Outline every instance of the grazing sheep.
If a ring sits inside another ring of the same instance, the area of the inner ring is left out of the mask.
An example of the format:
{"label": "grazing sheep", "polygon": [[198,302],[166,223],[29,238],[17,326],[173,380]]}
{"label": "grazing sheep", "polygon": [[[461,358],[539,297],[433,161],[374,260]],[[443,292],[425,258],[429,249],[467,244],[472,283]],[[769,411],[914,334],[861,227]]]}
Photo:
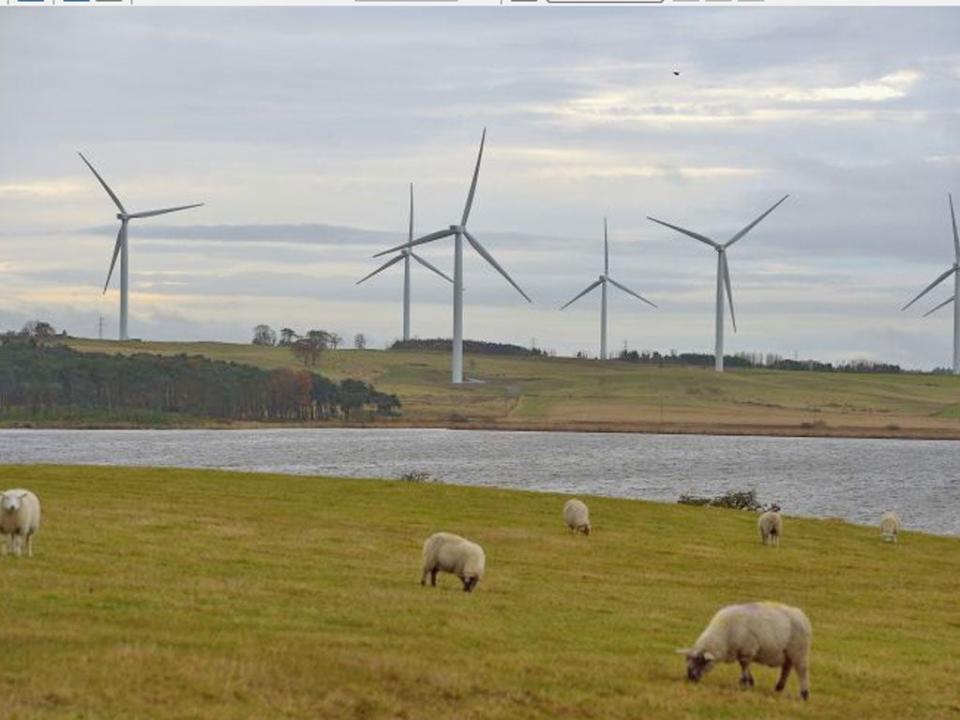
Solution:
{"label": "grazing sheep", "polygon": [[758,527],[763,544],[779,547],[780,539],[782,535],[783,522],[779,505],[772,505],[770,510],[760,515],[758,519]]}
{"label": "grazing sheep", "polygon": [[897,542],[898,538],[898,534],[902,526],[901,521],[897,513],[891,511],[885,513],[882,517],[880,525],[881,534],[884,540],[888,542]]}
{"label": "grazing sheep", "polygon": [[577,499],[570,499],[564,504],[563,514],[564,520],[568,528],[574,533],[581,532],[585,535],[589,535],[591,531],[591,525],[589,517],[589,511],[586,505],[581,501]]}
{"label": "grazing sheep", "polygon": [[427,576],[430,576],[431,586],[436,586],[436,576],[439,571],[450,573],[460,578],[465,592],[471,592],[483,577],[485,566],[485,554],[480,546],[455,534],[441,532],[431,535],[425,542],[423,548],[423,568],[420,585],[425,585]]}
{"label": "grazing sheep", "polygon": [[27,490],[17,488],[0,493],[0,534],[8,535],[7,551],[17,556],[22,555],[25,540],[27,556],[32,556],[32,537],[39,529],[41,516],[39,500],[35,494]]}
{"label": "grazing sheep", "polygon": [[754,680],[748,666],[753,661],[772,667],[781,667],[781,673],[775,689],[778,693],[784,689],[790,671],[795,668],[800,680],[801,697],[806,701],[809,696],[808,658],[812,632],[811,624],[801,609],[774,602],[757,602],[748,604],[727,606],[716,613],[693,647],[678,651],[687,657],[687,678],[695,683],[718,662],[739,662],[741,669],[740,685],[745,688],[754,686]]}

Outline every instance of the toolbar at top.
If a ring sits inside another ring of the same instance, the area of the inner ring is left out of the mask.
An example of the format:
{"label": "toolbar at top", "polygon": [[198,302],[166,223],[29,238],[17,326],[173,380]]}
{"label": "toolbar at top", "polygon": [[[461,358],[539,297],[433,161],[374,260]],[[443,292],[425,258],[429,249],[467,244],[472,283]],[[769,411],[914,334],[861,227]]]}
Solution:
{"label": "toolbar at top", "polygon": [[843,7],[888,6],[933,7],[960,6],[960,0],[0,0],[0,7],[64,6],[81,7],[129,7],[136,6],[165,7],[214,6],[223,7],[238,6],[285,7],[332,6],[357,5],[402,6],[563,6],[580,5],[668,7],[685,6],[718,7],[796,6]]}

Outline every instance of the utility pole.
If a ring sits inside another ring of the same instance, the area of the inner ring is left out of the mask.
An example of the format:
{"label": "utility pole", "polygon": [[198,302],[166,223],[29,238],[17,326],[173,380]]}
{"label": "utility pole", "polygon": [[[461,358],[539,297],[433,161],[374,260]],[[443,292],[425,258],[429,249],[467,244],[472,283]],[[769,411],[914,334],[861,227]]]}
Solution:
{"label": "utility pole", "polygon": [[100,313],[98,321],[98,339],[101,340],[103,339],[103,330],[104,324],[103,315]]}

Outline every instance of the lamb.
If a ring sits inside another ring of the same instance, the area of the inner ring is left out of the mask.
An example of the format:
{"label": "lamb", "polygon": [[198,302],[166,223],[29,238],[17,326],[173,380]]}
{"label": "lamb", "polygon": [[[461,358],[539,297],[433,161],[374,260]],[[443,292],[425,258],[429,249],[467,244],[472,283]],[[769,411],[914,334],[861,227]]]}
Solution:
{"label": "lamb", "polygon": [[783,522],[779,505],[772,505],[770,510],[761,514],[758,519],[758,527],[760,532],[761,540],[764,545],[771,545],[779,548],[780,538],[782,535]]}
{"label": "lamb", "polygon": [[802,699],[807,701],[809,694],[808,658],[812,633],[810,621],[801,609],[776,602],[757,602],[747,604],[726,606],[716,613],[693,647],[678,651],[687,657],[687,678],[695,683],[718,662],[739,662],[741,669],[740,685],[744,688],[753,687],[754,681],[749,669],[750,663],[755,661],[764,665],[782,668],[775,689],[778,693],[784,689],[790,671],[795,668],[799,678]]}
{"label": "lamb", "polygon": [[881,534],[884,540],[888,542],[897,542],[899,532],[902,526],[901,521],[897,513],[891,511],[885,513],[882,517],[880,525]]}
{"label": "lamb", "polygon": [[22,555],[25,540],[27,557],[32,557],[32,545],[33,535],[39,530],[41,516],[39,500],[35,494],[27,490],[17,488],[0,493],[0,534],[8,535],[7,551],[16,556]]}
{"label": "lamb", "polygon": [[574,533],[581,532],[585,535],[589,535],[591,531],[591,525],[589,517],[589,511],[586,505],[581,501],[577,499],[570,499],[564,504],[563,514],[564,520],[568,528]]}
{"label": "lamb", "polygon": [[471,592],[483,577],[485,568],[485,553],[479,545],[454,534],[439,531],[428,538],[423,547],[423,567],[420,585],[425,585],[429,574],[432,587],[436,587],[436,574],[441,571],[453,574],[461,579],[464,592]]}

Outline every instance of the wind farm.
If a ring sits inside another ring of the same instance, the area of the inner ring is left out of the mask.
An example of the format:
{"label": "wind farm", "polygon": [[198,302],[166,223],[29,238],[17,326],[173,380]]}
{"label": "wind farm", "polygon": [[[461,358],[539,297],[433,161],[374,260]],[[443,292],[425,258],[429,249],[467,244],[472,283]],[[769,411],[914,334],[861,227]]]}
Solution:
{"label": "wind farm", "polygon": [[[463,7],[501,0],[351,3],[359,8],[265,7],[144,9],[163,0],[103,2],[103,13],[65,10],[66,0],[8,0],[0,31],[0,105],[11,109],[0,144],[0,572],[0,720],[281,717],[285,720],[720,720],[836,720],[880,716],[943,720],[958,713],[956,603],[960,588],[960,235],[956,215],[960,0],[955,8],[788,8],[725,13],[694,1],[681,16],[617,3],[540,2],[532,13]],[[948,208],[955,259],[945,257]]]}

